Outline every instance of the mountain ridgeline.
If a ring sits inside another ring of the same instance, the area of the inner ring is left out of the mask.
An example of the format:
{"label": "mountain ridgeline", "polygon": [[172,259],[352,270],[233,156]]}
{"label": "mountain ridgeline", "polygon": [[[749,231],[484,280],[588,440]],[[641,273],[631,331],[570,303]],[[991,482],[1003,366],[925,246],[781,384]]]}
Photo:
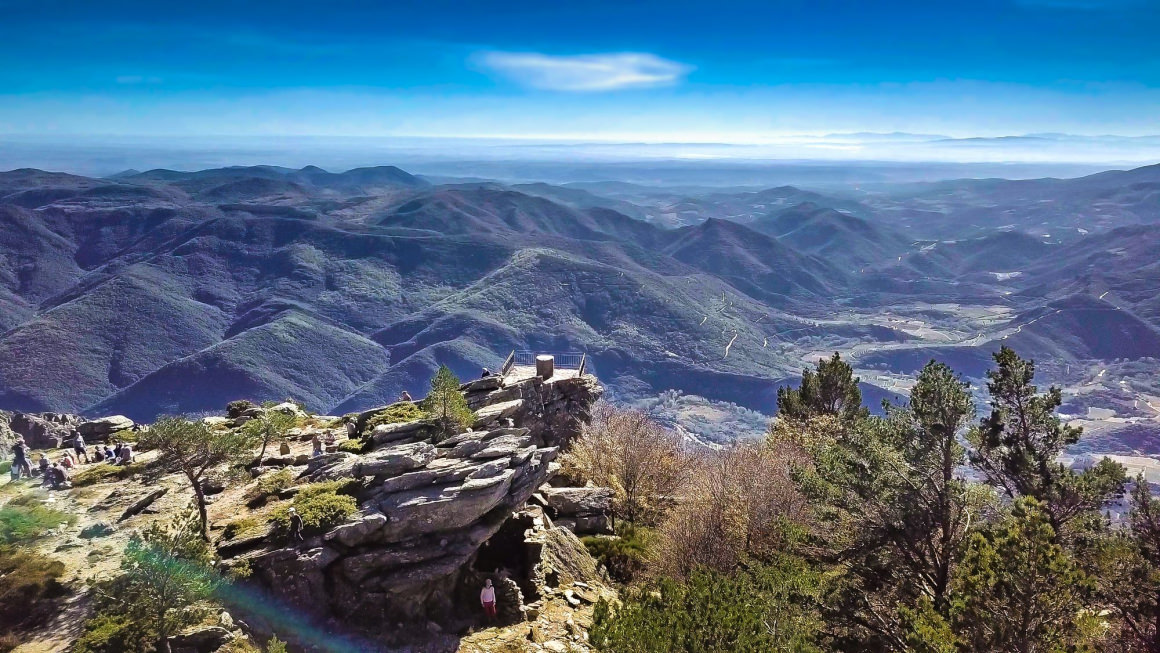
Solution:
{"label": "mountain ridgeline", "polygon": [[[912,372],[913,362],[934,351],[982,360],[1004,340],[1061,364],[1160,357],[1160,307],[1151,289],[1160,281],[1159,167],[1070,180],[965,181],[829,194],[795,188],[682,190],[611,184],[436,183],[389,166],[333,172],[260,166],[196,171],[128,171],[104,180],[28,169],[0,173],[0,409],[128,415],[147,422],[160,414],[209,412],[240,396],[257,400],[294,398],[321,412],[337,414],[384,404],[406,390],[416,393],[442,362],[465,378],[498,366],[512,349],[584,353],[615,399],[634,400],[671,389],[772,414],[777,405],[770,381],[787,379],[825,352],[841,351],[860,368],[888,375]],[[894,397],[891,384],[866,389]]]}

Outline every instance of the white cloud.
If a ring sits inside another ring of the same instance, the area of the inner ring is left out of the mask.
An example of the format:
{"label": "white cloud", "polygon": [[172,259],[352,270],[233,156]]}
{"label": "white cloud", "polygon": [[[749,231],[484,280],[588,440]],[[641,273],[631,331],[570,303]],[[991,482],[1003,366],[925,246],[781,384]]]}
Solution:
{"label": "white cloud", "polygon": [[547,90],[578,92],[596,92],[670,85],[678,82],[692,70],[691,66],[665,59],[649,53],[614,53],[560,56],[536,53],[490,51],[477,54],[476,59],[482,66],[529,87]]}

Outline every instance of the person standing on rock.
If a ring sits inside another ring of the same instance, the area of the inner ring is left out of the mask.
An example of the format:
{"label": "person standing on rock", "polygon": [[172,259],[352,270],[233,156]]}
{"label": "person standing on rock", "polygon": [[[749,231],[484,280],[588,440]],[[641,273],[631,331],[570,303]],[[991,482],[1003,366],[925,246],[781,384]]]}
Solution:
{"label": "person standing on rock", "polygon": [[86,463],[90,463],[92,462],[87,451],[87,447],[82,435],[78,434],[74,437],[73,446],[78,463],[82,455]]}
{"label": "person standing on rock", "polygon": [[480,594],[480,598],[482,606],[488,621],[493,621],[496,617],[496,599],[495,590],[490,579],[486,579],[485,584]]}
{"label": "person standing on rock", "polygon": [[32,470],[28,458],[28,448],[23,438],[19,438],[13,446],[13,468],[17,470],[17,479],[23,474],[30,478],[32,477]]}
{"label": "person standing on rock", "polygon": [[288,510],[291,534],[295,542],[303,542],[304,540],[302,533],[304,525],[303,519],[294,507],[290,507]]}
{"label": "person standing on rock", "polygon": [[323,448],[322,441],[316,433],[312,439],[312,456],[315,457],[321,456],[323,453]]}

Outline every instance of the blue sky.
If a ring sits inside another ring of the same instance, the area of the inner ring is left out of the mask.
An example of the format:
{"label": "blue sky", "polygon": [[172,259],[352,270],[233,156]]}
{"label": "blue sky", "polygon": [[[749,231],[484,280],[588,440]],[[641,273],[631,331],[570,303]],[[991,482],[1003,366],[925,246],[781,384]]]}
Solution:
{"label": "blue sky", "polygon": [[794,134],[901,131],[966,137],[1045,132],[1135,135],[1160,133],[1160,0],[1003,0],[895,2],[856,1],[668,2],[352,2],[126,2],[0,1],[0,134],[187,136],[208,135],[483,136],[661,141],[763,142]]}

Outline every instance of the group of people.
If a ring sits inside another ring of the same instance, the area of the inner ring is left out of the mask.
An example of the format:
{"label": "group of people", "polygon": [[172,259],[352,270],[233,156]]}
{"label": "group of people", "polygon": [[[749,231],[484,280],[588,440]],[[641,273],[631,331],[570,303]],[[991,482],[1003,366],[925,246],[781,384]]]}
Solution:
{"label": "group of people", "polygon": [[315,434],[312,438],[312,457],[317,457],[322,455],[326,452],[331,452],[335,451],[336,437],[331,431],[322,436]]}
{"label": "group of people", "polygon": [[30,453],[28,445],[22,437],[17,439],[12,448],[13,455],[12,476],[15,481],[23,477],[32,478],[36,473],[43,477],[43,485],[56,489],[62,489],[70,486],[71,471],[80,466],[82,458],[86,464],[102,462],[119,465],[127,465],[133,462],[133,450],[130,444],[117,441],[112,448],[107,444],[94,446],[91,456],[89,449],[82,436],[77,434],[74,439],[71,450],[65,450],[56,462],[50,462],[48,453],[42,451],[35,474],[30,461]]}

